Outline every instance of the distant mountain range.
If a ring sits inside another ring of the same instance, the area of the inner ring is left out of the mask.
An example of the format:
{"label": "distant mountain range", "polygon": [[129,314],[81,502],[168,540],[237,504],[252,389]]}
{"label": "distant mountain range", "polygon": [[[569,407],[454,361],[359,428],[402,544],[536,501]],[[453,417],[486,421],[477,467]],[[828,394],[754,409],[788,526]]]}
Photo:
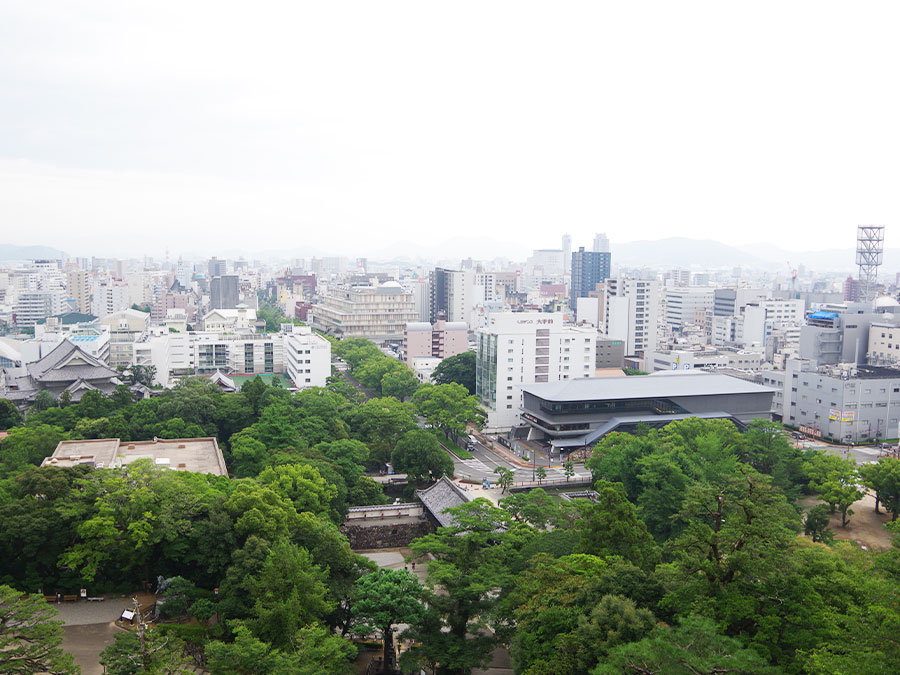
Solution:
{"label": "distant mountain range", "polygon": [[[611,244],[613,265],[630,267],[718,269],[737,267],[776,272],[787,272],[788,261],[793,269],[801,265],[811,271],[856,274],[855,252],[853,248],[812,251],[790,251],[771,244],[754,244],[737,247],[713,240],[672,237],[658,240],[644,240]],[[435,263],[456,266],[460,260],[468,257],[485,260],[500,258],[523,262],[533,251],[519,242],[506,242],[487,237],[455,237],[438,245],[426,246],[409,241],[401,241],[368,253],[370,260],[397,263]],[[343,255],[339,252],[322,250],[310,245],[302,245],[295,248],[276,251],[234,251],[198,252],[192,259],[215,254],[226,257],[281,258]],[[25,260],[47,258],[67,258],[67,253],[48,246],[22,246],[0,243],[0,260]],[[900,270],[900,248],[885,249],[881,271],[888,275]]]}
{"label": "distant mountain range", "polygon": [[9,244],[0,244],[0,260],[23,260],[46,259],[65,259],[69,255],[63,251],[51,247],[43,246],[21,246]]}
{"label": "distant mountain range", "polygon": [[[631,242],[611,245],[613,264],[629,266],[699,268],[710,269],[740,266],[755,269],[787,272],[789,262],[793,269],[800,265],[818,272],[856,272],[855,249],[830,249],[818,251],[789,251],[770,244],[754,244],[736,247],[712,240],[702,240],[675,237],[660,240]],[[900,248],[891,248],[884,251],[884,262],[881,268],[882,272],[892,273],[900,268]]]}

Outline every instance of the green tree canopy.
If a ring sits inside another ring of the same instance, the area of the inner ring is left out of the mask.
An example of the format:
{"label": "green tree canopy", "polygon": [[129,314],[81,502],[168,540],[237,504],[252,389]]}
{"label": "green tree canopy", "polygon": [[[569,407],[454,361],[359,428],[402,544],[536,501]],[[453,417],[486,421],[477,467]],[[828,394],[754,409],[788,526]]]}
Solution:
{"label": "green tree canopy", "polygon": [[439,429],[452,438],[456,439],[465,432],[467,424],[481,425],[486,418],[477,398],[469,394],[465,387],[458,383],[436,385],[423,384],[416,392],[412,400],[419,414],[425,417],[430,425]]}
{"label": "green tree canopy", "polygon": [[876,492],[876,513],[879,503],[885,506],[891,513],[891,520],[895,521],[900,513],[900,459],[893,457],[881,457],[877,462],[861,465],[858,470],[862,483]]}
{"label": "green tree canopy", "polygon": [[671,675],[716,675],[720,673],[733,673],[737,675],[751,675],[776,674],[778,670],[770,666],[755,652],[744,647],[739,640],[725,636],[718,632],[713,621],[693,616],[685,618],[676,628],[662,627],[656,629],[647,637],[635,642],[630,642],[613,649],[607,661],[593,670],[593,675],[610,675],[660,673]]}
{"label": "green tree canopy", "polygon": [[426,611],[421,599],[425,593],[416,576],[404,570],[386,570],[382,569],[359,578],[353,598],[351,610],[356,622],[356,631],[366,635],[378,630],[382,635],[384,644],[383,660],[389,669],[395,667],[392,626],[399,623],[414,624],[422,621]]}
{"label": "green tree canopy", "polygon": [[391,455],[391,461],[396,472],[407,473],[412,480],[436,480],[443,475],[453,475],[454,465],[452,459],[443,449],[432,433],[425,430],[417,429],[408,432],[401,437]]}
{"label": "green tree canopy", "polygon": [[53,619],[58,612],[39,595],[25,595],[11,587],[2,584],[0,588],[0,673],[51,673],[55,675],[66,675],[80,673],[80,668],[74,665],[73,657],[60,648],[63,639],[62,622]]}
{"label": "green tree canopy", "polygon": [[23,419],[16,406],[9,400],[4,398],[0,398],[0,430],[7,430],[14,426],[21,424]]}
{"label": "green tree canopy", "polygon": [[468,351],[461,354],[443,359],[437,366],[432,374],[432,380],[436,385],[455,383],[464,386],[470,395],[475,395],[476,375],[476,355],[474,351]]}
{"label": "green tree canopy", "polygon": [[599,495],[596,502],[579,501],[578,508],[581,517],[577,524],[581,539],[579,546],[579,552],[600,556],[619,556],[644,569],[651,570],[660,559],[660,553],[645,525],[637,516],[635,507],[627,500],[622,484],[599,481],[594,485]]}

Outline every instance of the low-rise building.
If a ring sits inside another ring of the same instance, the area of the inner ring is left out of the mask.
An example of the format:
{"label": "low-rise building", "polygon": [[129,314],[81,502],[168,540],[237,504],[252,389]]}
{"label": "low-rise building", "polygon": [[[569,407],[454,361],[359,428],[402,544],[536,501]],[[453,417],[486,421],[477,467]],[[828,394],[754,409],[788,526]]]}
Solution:
{"label": "low-rise building", "polygon": [[327,334],[345,337],[362,337],[378,342],[402,339],[404,327],[418,318],[413,295],[396,282],[389,281],[377,286],[358,286],[338,285],[329,289],[320,304],[315,305],[311,313],[313,325]]}
{"label": "low-rise building", "polygon": [[465,322],[447,322],[441,319],[432,324],[423,322],[416,322],[407,324],[404,334],[402,351],[404,360],[408,365],[412,366],[414,360],[419,357],[434,357],[442,359],[460,354],[468,350],[468,328]]}
{"label": "low-rise building", "polygon": [[616,368],[623,368],[625,364],[625,342],[620,339],[610,338],[602,335],[598,335],[596,343],[596,355],[595,368],[599,369]]}
{"label": "low-rise building", "polygon": [[892,368],[849,364],[819,367],[808,361],[789,359],[784,371],[764,371],[761,377],[763,384],[775,388],[774,409],[776,418],[785,424],[800,429],[809,435],[845,443],[859,443],[889,438],[897,438],[900,433],[900,370]]}
{"label": "low-rise building", "polygon": [[297,389],[303,389],[311,387],[324,387],[331,372],[331,346],[329,341],[312,331],[309,327],[295,326],[292,332],[283,335],[284,349],[285,374],[289,377]]}
{"label": "low-rise building", "polygon": [[423,356],[414,359],[411,367],[418,380],[423,383],[432,383],[432,376],[437,367],[443,359],[429,356]]}
{"label": "low-rise building", "polygon": [[236,309],[214,309],[202,317],[202,328],[204,332],[215,332],[220,333],[242,331],[253,332],[257,326],[257,317],[256,310],[240,304]]}
{"label": "low-rise building", "polygon": [[742,426],[757,418],[770,419],[775,389],[724,375],[697,371],[689,373],[659,373],[652,375],[621,378],[592,378],[551,383],[523,385],[522,420],[530,426],[529,438],[547,440],[555,447],[570,450],[591,446],[611,431],[630,431],[639,425],[660,426],[690,417],[710,419],[729,419]]}

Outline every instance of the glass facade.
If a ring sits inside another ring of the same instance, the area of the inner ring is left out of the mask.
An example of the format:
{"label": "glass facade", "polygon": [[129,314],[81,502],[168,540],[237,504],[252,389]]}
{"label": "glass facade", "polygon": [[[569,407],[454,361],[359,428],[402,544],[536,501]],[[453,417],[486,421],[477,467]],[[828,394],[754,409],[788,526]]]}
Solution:
{"label": "glass facade", "polygon": [[497,336],[478,332],[476,336],[476,397],[491,408],[496,408]]}

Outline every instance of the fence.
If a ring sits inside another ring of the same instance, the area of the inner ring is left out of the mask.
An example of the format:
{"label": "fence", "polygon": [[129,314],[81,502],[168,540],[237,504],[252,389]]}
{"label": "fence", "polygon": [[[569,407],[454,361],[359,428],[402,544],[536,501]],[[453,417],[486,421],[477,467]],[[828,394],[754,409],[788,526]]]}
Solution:
{"label": "fence", "polygon": [[524,490],[539,487],[543,488],[548,487],[573,486],[592,485],[593,481],[592,477],[582,477],[576,476],[567,481],[566,479],[557,479],[537,481],[525,481],[515,482],[510,486],[509,490]]}

